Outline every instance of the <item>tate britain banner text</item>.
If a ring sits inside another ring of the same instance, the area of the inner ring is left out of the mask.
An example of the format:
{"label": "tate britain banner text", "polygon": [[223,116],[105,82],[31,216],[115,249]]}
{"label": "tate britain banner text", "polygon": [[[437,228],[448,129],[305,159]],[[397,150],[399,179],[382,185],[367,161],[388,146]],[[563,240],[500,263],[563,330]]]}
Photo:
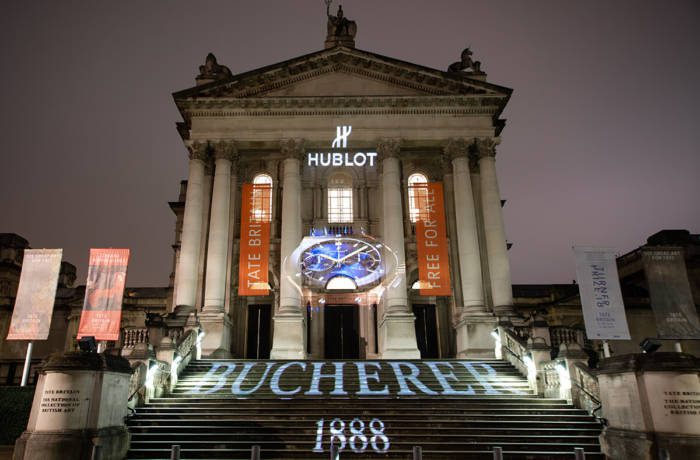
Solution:
{"label": "tate britain banner text", "polygon": [[615,250],[606,248],[580,247],[574,247],[576,270],[587,336],[592,339],[602,339],[629,340],[630,336],[626,319],[617,269]]}
{"label": "tate britain banner text", "polygon": [[57,287],[62,255],[62,249],[26,249],[24,253],[20,280],[7,340],[44,340],[48,338]]}
{"label": "tate britain banner text", "polygon": [[268,264],[270,245],[271,199],[271,186],[260,184],[247,184],[242,185],[242,199],[239,268],[239,296],[265,296],[269,294]]}
{"label": "tate britain banner text", "polygon": [[90,255],[88,273],[84,303],[77,338],[88,336],[94,336],[96,340],[114,341],[119,339],[122,304],[127,269],[130,253],[129,249],[97,249],[91,248]]}

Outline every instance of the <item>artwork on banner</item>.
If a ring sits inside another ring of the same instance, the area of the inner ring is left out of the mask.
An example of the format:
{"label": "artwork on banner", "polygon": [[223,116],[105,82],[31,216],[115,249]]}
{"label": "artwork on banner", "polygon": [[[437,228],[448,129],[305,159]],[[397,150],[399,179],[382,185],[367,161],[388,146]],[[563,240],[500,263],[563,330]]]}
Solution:
{"label": "artwork on banner", "polygon": [[629,340],[630,336],[625,314],[617,269],[615,250],[607,248],[579,247],[574,247],[576,270],[587,336],[592,339],[603,339]]}
{"label": "artwork on banner", "polygon": [[239,264],[239,287],[238,291],[240,296],[265,296],[269,294],[268,264],[270,245],[271,199],[272,187],[267,184],[253,184],[247,183],[242,185],[242,199]]}
{"label": "artwork on banner", "polygon": [[642,260],[650,294],[651,306],[655,316],[658,337],[665,339],[700,339],[700,324],[693,299],[687,274],[683,249],[679,247],[647,247],[642,250]]}
{"label": "artwork on banner", "polygon": [[122,305],[128,262],[130,253],[129,249],[94,249],[90,249],[90,256],[84,303],[77,337],[94,336],[96,340],[102,340],[111,341],[119,339],[119,335]]}
{"label": "artwork on banner", "polygon": [[411,185],[416,208],[417,210],[415,226],[417,251],[419,264],[419,289],[420,295],[433,296],[451,296],[451,287],[445,218],[443,191],[442,183],[437,182],[419,183]]}
{"label": "artwork on banner", "polygon": [[21,275],[7,340],[44,340],[48,338],[55,299],[62,256],[62,249],[26,249],[24,253]]}

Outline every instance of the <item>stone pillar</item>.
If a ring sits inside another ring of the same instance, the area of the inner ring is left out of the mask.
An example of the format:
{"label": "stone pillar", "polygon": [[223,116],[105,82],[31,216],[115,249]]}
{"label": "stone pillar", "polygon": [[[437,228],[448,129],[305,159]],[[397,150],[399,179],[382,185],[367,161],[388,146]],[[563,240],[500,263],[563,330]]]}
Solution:
{"label": "stone pillar", "polygon": [[13,456],[15,460],[31,459],[60,460],[67,458],[78,460],[90,460],[94,445],[100,446],[97,458],[103,460],[120,460],[124,458],[129,446],[129,433],[124,423],[127,412],[127,401],[132,370],[127,360],[121,357],[94,353],[72,352],[49,357],[42,369],[34,396],[27,429],[16,442]]}
{"label": "stone pillar", "polygon": [[[408,306],[405,258],[403,212],[401,189],[401,174],[398,156],[400,151],[400,141],[396,139],[384,139],[378,143],[377,150],[382,159],[382,237],[385,245],[392,250],[396,258],[396,277],[390,280],[384,295],[384,314],[379,325],[382,346],[381,353],[383,359],[420,359],[420,353],[417,346],[414,322],[415,318]],[[393,274],[388,275],[391,279]]]}
{"label": "stone pillar", "polygon": [[507,245],[502,214],[502,207],[495,166],[495,147],[496,143],[492,138],[478,139],[475,143],[476,151],[479,157],[479,168],[481,179],[481,194],[485,236],[491,287],[494,310],[497,316],[508,318],[516,315],[513,308],[512,289],[509,260],[507,253]]}
{"label": "stone pillar", "polygon": [[183,307],[187,310],[194,309],[197,295],[198,275],[198,266],[200,258],[200,251],[203,223],[203,214],[205,161],[207,157],[207,148],[205,144],[195,142],[189,145],[190,156],[185,208],[183,220],[178,265],[176,271],[175,294],[175,307]]}
{"label": "stone pillar", "polygon": [[231,334],[231,320],[224,310],[227,281],[227,260],[229,252],[230,204],[231,197],[232,165],[236,152],[235,145],[231,142],[221,141],[214,146],[215,164],[206,264],[204,305],[200,317],[200,321],[205,334],[201,344],[203,356],[223,358],[230,356]]}
{"label": "stone pillar", "polygon": [[648,354],[627,354],[601,360],[597,373],[602,407],[602,415],[608,422],[601,436],[601,447],[607,458],[648,460],[657,459],[681,459],[700,458],[700,414],[698,410],[700,403],[700,358],[681,353],[657,352]]}
{"label": "stone pillar", "polygon": [[471,184],[469,150],[469,143],[464,139],[452,139],[446,144],[445,153],[452,160],[454,201],[460,276],[462,296],[461,314],[456,326],[456,337],[457,357],[494,357],[494,346],[491,332],[496,325],[495,318],[485,305],[483,291],[482,272],[474,197]]}
{"label": "stone pillar", "polygon": [[290,266],[288,259],[300,243],[302,238],[301,205],[301,187],[300,160],[304,153],[304,144],[302,140],[296,139],[288,139],[281,142],[281,150],[285,157],[283,165],[282,194],[282,222],[280,242],[280,297],[279,308],[274,317],[273,342],[270,359],[304,359],[306,355],[306,330],[305,317],[301,307],[301,294],[298,287],[294,281],[296,273],[290,273],[297,268]]}

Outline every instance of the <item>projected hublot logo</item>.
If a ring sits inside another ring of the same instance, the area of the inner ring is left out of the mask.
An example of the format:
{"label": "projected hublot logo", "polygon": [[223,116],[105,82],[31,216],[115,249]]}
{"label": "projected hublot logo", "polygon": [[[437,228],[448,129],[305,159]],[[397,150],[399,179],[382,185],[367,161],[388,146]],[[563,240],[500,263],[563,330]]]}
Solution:
{"label": "projected hublot logo", "polygon": [[[496,372],[489,364],[476,361],[424,361],[417,363],[402,361],[308,362],[301,361],[259,362],[239,363],[215,362],[192,391],[193,394],[213,394],[219,392],[228,392],[239,397],[249,397],[264,388],[280,398],[289,399],[296,397],[314,397],[329,396],[333,397],[372,396],[394,397],[411,396],[453,396],[513,394],[525,394],[520,390],[496,379]],[[355,390],[350,393],[345,389],[345,385]],[[296,385],[285,382],[285,374],[288,382],[293,381]]]}
{"label": "projected hublot logo", "polygon": [[[307,164],[310,166],[356,166],[361,167],[366,165],[372,167],[375,165],[375,160],[377,156],[377,152],[336,152],[323,153],[319,152],[307,152]],[[347,148],[348,139],[352,131],[352,126],[341,125],[336,127],[336,136],[331,144],[331,148],[343,149]]]}

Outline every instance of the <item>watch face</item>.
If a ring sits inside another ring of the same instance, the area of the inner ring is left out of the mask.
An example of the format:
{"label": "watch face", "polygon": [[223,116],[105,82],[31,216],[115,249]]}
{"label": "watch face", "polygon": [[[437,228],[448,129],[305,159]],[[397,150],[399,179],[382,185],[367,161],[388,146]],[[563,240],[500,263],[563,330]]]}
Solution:
{"label": "watch face", "polygon": [[301,268],[307,285],[312,287],[325,288],[330,280],[337,277],[350,278],[358,288],[372,284],[380,278],[382,273],[382,261],[379,247],[363,239],[343,237],[325,239],[311,246],[301,254]]}

